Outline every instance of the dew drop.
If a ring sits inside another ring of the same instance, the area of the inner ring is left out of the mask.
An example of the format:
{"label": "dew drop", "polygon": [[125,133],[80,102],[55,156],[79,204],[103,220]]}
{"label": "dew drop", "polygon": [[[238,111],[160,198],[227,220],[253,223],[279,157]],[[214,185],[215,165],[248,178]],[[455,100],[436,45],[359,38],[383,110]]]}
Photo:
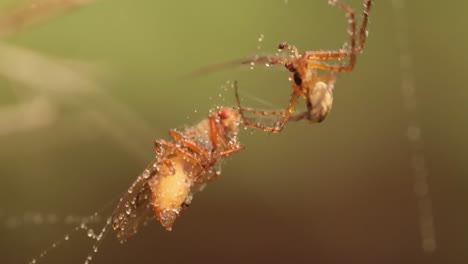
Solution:
{"label": "dew drop", "polygon": [[30,262],[30,264],[35,264],[36,263],[36,259],[32,259]]}
{"label": "dew drop", "polygon": [[148,179],[150,176],[150,172],[147,168],[143,173],[144,174],[142,174],[145,179]]}
{"label": "dew drop", "polygon": [[131,214],[131,208],[127,208],[126,210],[126,214],[129,215]]}
{"label": "dew drop", "polygon": [[264,35],[262,34],[261,33],[258,37],[258,42],[262,42],[264,38]]}
{"label": "dew drop", "polygon": [[64,240],[69,240],[69,235],[66,235],[64,238]]}
{"label": "dew drop", "polygon": [[87,233],[88,237],[94,237],[95,235],[93,229],[89,229]]}

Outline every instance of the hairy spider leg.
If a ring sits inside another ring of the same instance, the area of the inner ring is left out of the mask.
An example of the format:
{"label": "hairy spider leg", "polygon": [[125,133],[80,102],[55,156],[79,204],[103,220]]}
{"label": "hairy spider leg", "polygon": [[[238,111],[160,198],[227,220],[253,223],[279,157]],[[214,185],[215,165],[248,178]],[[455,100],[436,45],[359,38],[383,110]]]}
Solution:
{"label": "hairy spider leg", "polygon": [[[284,127],[291,117],[296,107],[298,98],[302,95],[302,91],[300,94],[298,91],[294,90],[291,96],[288,106],[286,110],[278,111],[262,111],[251,108],[246,107],[246,108],[242,107],[241,104],[240,97],[238,91],[238,84],[236,80],[234,83],[235,94],[240,116],[244,125],[251,127],[258,128],[268,132],[277,133],[281,131]],[[280,116],[281,119],[277,123],[274,127],[270,127],[262,125],[259,123],[254,123],[249,121],[245,118],[244,111],[250,112],[266,116],[267,115],[275,115]]]}
{"label": "hairy spider leg", "polygon": [[[355,12],[350,6],[339,0],[330,0],[329,3],[342,9],[346,14],[350,29],[350,38],[351,46],[350,50],[343,49],[331,51],[307,51],[303,54],[303,58],[313,60],[307,64],[308,67],[337,72],[348,72],[353,70],[356,62],[356,54],[362,52],[367,36],[367,27],[369,19],[369,13],[372,6],[372,0],[365,0],[363,14],[363,18],[360,29],[359,36],[359,44],[356,48],[356,25]],[[341,59],[349,57],[348,64],[343,66],[337,65],[331,65],[317,60],[326,60]]]}
{"label": "hairy spider leg", "polygon": [[[301,58],[312,61],[306,66],[323,70],[339,72],[348,72],[353,70],[356,60],[356,54],[362,52],[367,36],[367,27],[369,19],[369,13],[372,6],[372,0],[365,0],[363,14],[363,18],[360,29],[359,36],[359,45],[356,47],[356,26],[355,11],[350,6],[339,0],[330,0],[329,3],[342,9],[345,13],[348,20],[351,46],[350,50],[345,49],[333,50],[305,51]],[[255,63],[286,64],[292,59],[278,56],[261,56],[248,60],[241,61],[242,64]],[[350,59],[347,65],[331,65],[324,62],[320,62],[320,60],[328,60],[343,59],[349,57]],[[296,58],[299,58],[298,50],[295,46],[284,42],[278,45],[278,49],[291,49],[294,53]]]}
{"label": "hairy spider leg", "polygon": [[[160,139],[161,140],[155,140],[155,149],[157,154],[160,155],[164,150],[171,149],[176,153],[182,155],[183,157],[184,158],[192,163],[201,167],[203,167],[201,163],[199,158],[193,155],[188,151],[180,147],[178,147],[173,143]],[[188,148],[190,148],[186,145],[186,142],[182,141],[182,145]],[[166,163],[167,158],[166,158],[162,161]]]}

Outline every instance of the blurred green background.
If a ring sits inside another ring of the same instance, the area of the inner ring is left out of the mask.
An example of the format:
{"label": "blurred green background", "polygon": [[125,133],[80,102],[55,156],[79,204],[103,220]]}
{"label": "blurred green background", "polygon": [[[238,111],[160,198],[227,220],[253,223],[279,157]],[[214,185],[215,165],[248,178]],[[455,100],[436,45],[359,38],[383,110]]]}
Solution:
{"label": "blurred green background", "polygon": [[[376,1],[372,11],[368,42],[353,72],[341,74],[335,87],[333,111],[321,125],[311,125],[306,122],[290,123],[282,133],[270,135],[260,131],[244,131],[240,138],[247,149],[227,160],[221,178],[195,197],[194,204],[176,221],[173,232],[166,232],[154,221],[123,246],[109,233],[92,263],[456,263],[467,263],[468,235],[466,203],[468,129],[466,80],[463,75],[467,60],[467,41],[465,13],[468,3],[447,4],[440,1],[407,1],[407,24],[389,1]],[[287,71],[281,67],[238,67],[189,79],[182,76],[203,66],[251,55],[277,52],[276,45],[283,40],[297,45],[300,51],[338,48],[348,39],[346,20],[341,11],[328,5],[325,0],[200,1],[101,0],[9,35],[0,45],[0,121],[0,263],[27,263],[74,227],[63,223],[69,216],[87,216],[99,210],[103,219],[111,213],[115,202],[153,157],[153,139],[168,138],[167,130],[192,125],[207,116],[210,109],[218,105],[234,106],[233,91],[221,88],[227,80],[238,80],[246,104],[261,108],[284,108],[291,90]],[[401,89],[401,72],[396,20],[408,29],[410,54],[413,60],[418,122],[423,136],[438,248],[433,254],[425,254],[421,249],[418,201],[414,193],[414,177],[411,166],[412,151],[406,135],[410,117],[405,109]],[[82,263],[91,249],[92,241],[81,232],[37,263]],[[347,0],[360,14],[361,0]],[[273,106],[263,106],[255,97],[268,101]],[[3,0],[0,7],[16,2]]]}

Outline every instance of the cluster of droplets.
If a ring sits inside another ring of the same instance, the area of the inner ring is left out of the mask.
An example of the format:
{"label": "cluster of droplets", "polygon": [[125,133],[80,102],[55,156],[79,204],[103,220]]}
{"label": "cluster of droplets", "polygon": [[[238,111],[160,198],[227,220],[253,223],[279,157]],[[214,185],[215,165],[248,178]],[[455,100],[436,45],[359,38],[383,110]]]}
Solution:
{"label": "cluster of droplets", "polygon": [[85,264],[89,264],[93,257],[98,251],[99,247],[102,242],[105,235],[106,234],[111,223],[111,218],[109,217],[106,222],[105,226],[101,229],[99,233],[97,234],[92,230],[94,229],[88,229],[87,234],[88,237],[94,239],[95,243],[93,244],[91,252],[89,253],[84,262]]}
{"label": "cluster of droplets", "polygon": [[73,233],[80,231],[80,230],[86,232],[87,237],[95,241],[92,247],[92,251],[88,255],[83,263],[87,264],[91,261],[95,253],[97,253],[99,246],[103,239],[106,233],[111,222],[111,218],[107,219],[106,223],[97,235],[92,228],[88,227],[88,224],[95,222],[97,222],[100,218],[98,213],[93,214],[93,215],[82,220],[80,224],[75,227],[71,232],[66,234],[63,238],[51,244],[49,248],[41,252],[38,257],[33,259],[29,261],[29,264],[34,264],[38,263],[41,259],[45,258],[49,253],[49,252],[58,247],[62,244],[69,241]]}
{"label": "cluster of droplets", "polygon": [[258,43],[257,49],[259,50],[261,49],[261,45],[263,41],[265,36],[263,35],[265,34],[260,34],[257,39]]}
{"label": "cluster of droplets", "polygon": [[[232,82],[229,80],[224,83],[225,84],[220,85],[220,90],[221,90],[218,94],[216,99],[218,105],[214,108],[210,109],[209,113],[212,114],[214,110],[217,110],[221,108],[219,105],[224,105],[226,102],[226,93],[229,92],[229,88],[232,87]],[[213,101],[214,98],[211,96],[209,96],[209,100],[212,101]]]}

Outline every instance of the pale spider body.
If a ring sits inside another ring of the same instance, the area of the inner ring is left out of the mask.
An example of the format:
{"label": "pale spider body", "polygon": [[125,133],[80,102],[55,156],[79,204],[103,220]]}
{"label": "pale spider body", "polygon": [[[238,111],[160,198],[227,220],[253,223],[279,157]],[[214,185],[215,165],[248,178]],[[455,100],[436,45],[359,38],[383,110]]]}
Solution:
{"label": "pale spider body", "polygon": [[[331,109],[333,101],[333,83],[326,83],[319,80],[318,71],[313,69],[307,70],[306,60],[301,57],[298,59],[294,59],[290,62],[285,64],[285,67],[292,73],[293,89],[303,97],[306,101],[307,111],[291,117],[291,120],[299,120],[305,118],[314,123],[321,123],[327,116]],[[280,45],[281,48],[284,45]]]}
{"label": "pale spider body", "polygon": [[144,223],[154,215],[166,230],[171,230],[174,222],[181,212],[189,206],[195,193],[203,189],[206,184],[217,179],[220,173],[220,165],[224,158],[240,151],[244,148],[238,141],[238,133],[240,122],[240,117],[236,109],[230,108],[221,108],[212,113],[208,118],[182,132],[170,130],[171,141],[155,140],[156,157],[137,178],[120,200],[112,216],[112,227],[117,233],[118,240],[123,242],[135,234]]}

